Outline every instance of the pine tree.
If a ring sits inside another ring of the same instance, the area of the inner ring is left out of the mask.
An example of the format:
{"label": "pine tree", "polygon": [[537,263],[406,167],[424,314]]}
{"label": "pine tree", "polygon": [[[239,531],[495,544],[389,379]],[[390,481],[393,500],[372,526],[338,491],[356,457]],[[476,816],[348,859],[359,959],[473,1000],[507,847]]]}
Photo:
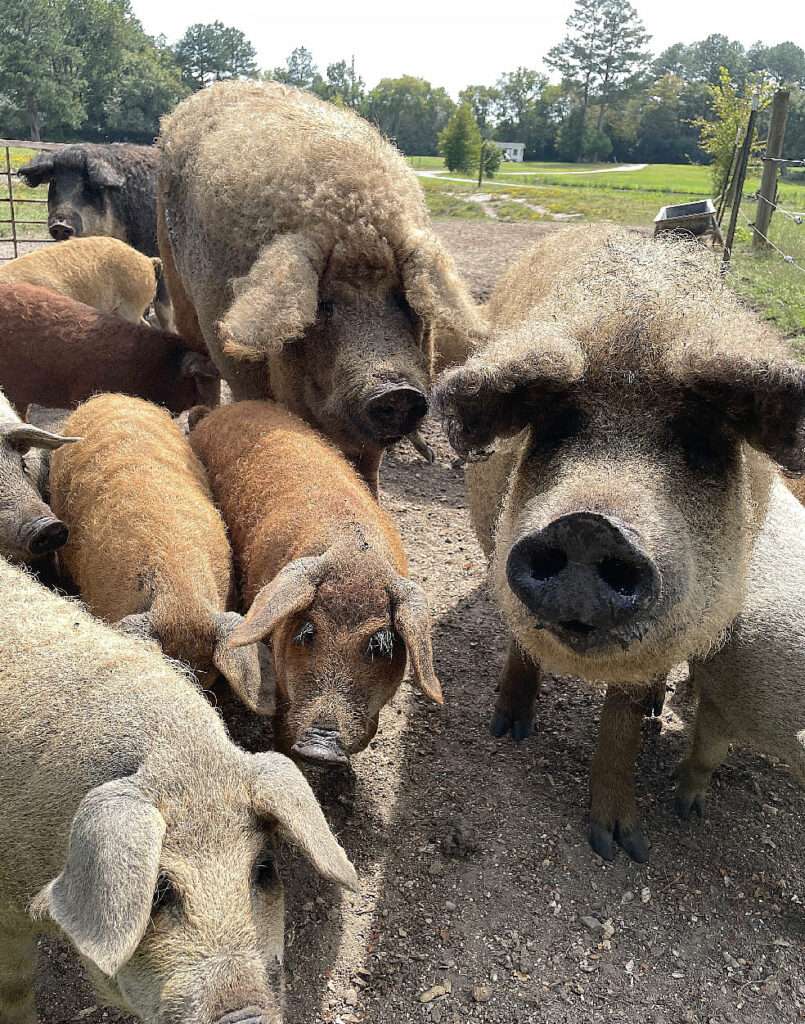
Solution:
{"label": "pine tree", "polygon": [[481,149],[481,135],[469,104],[463,104],[456,110],[439,136],[439,152],[444,156],[446,165],[450,171],[459,171],[468,173],[478,166]]}

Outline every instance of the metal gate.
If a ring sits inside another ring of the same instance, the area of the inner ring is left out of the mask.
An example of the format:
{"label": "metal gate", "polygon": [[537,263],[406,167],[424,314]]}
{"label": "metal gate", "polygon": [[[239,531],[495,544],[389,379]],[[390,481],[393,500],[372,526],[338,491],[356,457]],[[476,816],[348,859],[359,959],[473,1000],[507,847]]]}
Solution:
{"label": "metal gate", "polygon": [[[37,206],[47,206],[47,186],[41,186],[41,197],[23,198],[14,192],[23,187],[12,166],[11,150],[19,148],[30,150],[55,150],[61,148],[60,144],[0,139],[0,153],[4,162],[0,171],[0,180],[5,184],[5,194],[0,193],[0,262],[16,258],[20,253],[21,246],[53,242],[47,232],[47,219],[30,218]],[[36,228],[42,229],[38,234]]]}

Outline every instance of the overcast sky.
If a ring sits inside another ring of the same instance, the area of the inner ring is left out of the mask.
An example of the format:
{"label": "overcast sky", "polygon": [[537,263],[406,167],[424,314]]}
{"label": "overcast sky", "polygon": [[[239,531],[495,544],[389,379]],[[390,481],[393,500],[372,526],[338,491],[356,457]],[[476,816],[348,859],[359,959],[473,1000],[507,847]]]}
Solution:
{"label": "overcast sky", "polygon": [[[382,77],[413,74],[445,87],[454,96],[467,84],[493,84],[500,73],[521,66],[540,67],[543,54],[561,38],[573,0],[506,0],[482,5],[460,0],[336,0],[262,0],[133,0],[133,9],[150,35],[164,33],[174,43],[190,23],[218,20],[241,29],[256,47],[260,67],[276,67],[299,44],[309,48],[322,72],[328,63],[355,55],[356,69],[370,88]],[[805,2],[801,0],[767,0],[762,4],[736,0],[632,0],[652,37],[651,48],[657,53],[675,41],[689,42],[719,31],[748,45],[756,41],[775,42],[790,39],[805,48]]]}

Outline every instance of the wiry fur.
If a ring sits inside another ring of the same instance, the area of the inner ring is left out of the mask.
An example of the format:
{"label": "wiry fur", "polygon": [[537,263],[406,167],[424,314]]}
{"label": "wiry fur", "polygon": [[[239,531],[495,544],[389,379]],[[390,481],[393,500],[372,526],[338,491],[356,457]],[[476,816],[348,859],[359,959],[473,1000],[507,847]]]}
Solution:
{"label": "wiry fur", "polygon": [[207,356],[189,350],[181,337],[140,324],[134,324],[34,285],[0,283],[0,378],[9,398],[22,414],[30,402],[55,407],[72,407],[98,391],[125,392],[160,404],[177,413],[199,403],[217,403],[220,384],[216,369]]}
{"label": "wiry fur", "polygon": [[101,1000],[115,1002],[148,1023],[212,1024],[225,1013],[251,1006],[273,1024],[282,1017],[283,900],[281,881],[257,865],[269,863],[277,833],[294,842],[324,876],[354,888],[356,876],[300,772],[280,754],[247,755],[230,742],[221,720],[188,679],[169,665],[153,646],[121,634],[92,618],[81,606],[45,590],[27,574],[0,561],[0,801],[0,1018],[15,1024],[35,1024],[33,994],[37,932],[58,926],[82,955]]}
{"label": "wiry fur", "polygon": [[106,145],[84,144],[70,145],[58,150],[43,153],[19,171],[20,175],[32,188],[50,181],[67,187],[51,188],[49,196],[49,224],[67,219],[67,223],[77,212],[81,217],[79,235],[111,235],[119,238],[146,255],[155,256],[158,252],[156,233],[156,191],[160,152],[156,147],[114,143]]}
{"label": "wiry fur", "polygon": [[[711,255],[694,243],[675,239],[650,241],[604,226],[559,232],[530,251],[502,278],[491,300],[492,340],[482,352],[442,378],[438,396],[453,444],[464,454],[496,445],[495,453],[468,466],[467,483],[473,521],[490,560],[491,583],[514,639],[530,661],[552,671],[614,686],[604,723],[619,749],[600,749],[595,768],[617,761],[639,736],[640,697],[628,695],[629,686],[639,690],[688,658],[706,659],[727,641],[729,628],[744,607],[755,541],[765,522],[775,462],[796,473],[805,470],[805,368],[794,362],[773,330],[746,311],[722,281]],[[565,515],[581,511],[611,517],[624,525],[657,569],[660,589],[659,603],[590,650],[576,649],[535,619],[510,588],[505,570],[512,545]],[[621,805],[603,818],[624,833],[635,824],[630,767],[593,780],[593,818],[602,800]],[[505,679],[501,699],[510,697]]]}
{"label": "wiry fur", "polygon": [[107,313],[112,313],[132,323],[139,324],[156,293],[158,264],[115,238],[94,237],[73,239],[43,247],[0,265],[0,284],[27,284],[42,287]]}
{"label": "wiry fur", "polygon": [[190,666],[205,686],[212,684],[221,670],[239,693],[254,705],[260,697],[260,670],[256,648],[241,651],[240,675],[227,673],[228,663],[221,658],[229,634],[240,619],[226,616],[234,597],[232,559],[225,526],[213,502],[205,472],[180,428],[164,410],[135,398],[107,393],[90,400],[73,412],[64,426],[82,438],[81,444],[55,454],[50,469],[51,505],[70,528],[70,540],[62,552],[62,563],[92,613],[112,624],[121,621],[156,638],[167,655]]}
{"label": "wiry fur", "polygon": [[[241,577],[247,635],[271,637],[279,699],[285,703],[281,725],[284,745],[291,747],[308,728],[321,721],[336,723],[347,752],[363,749],[375,733],[381,707],[395,694],[404,674],[407,643],[417,683],[435,699],[442,699],[431,661],[430,625],[424,595],[407,579],[407,564],[399,535],[390,517],[376,504],[363,481],[336,450],[308,426],[275,403],[243,402],[216,410],[200,422],[190,434],[191,443],[208,470],[211,486],[228,526]],[[397,640],[382,652],[371,644],[379,632],[393,629]],[[294,643],[308,635],[314,640],[309,644]],[[313,635],[303,629],[310,622]]]}
{"label": "wiry fur", "polygon": [[[351,456],[359,457],[365,447],[383,448],[352,416],[379,378],[428,386],[432,333],[443,331],[463,337],[481,335],[485,328],[447,253],[430,229],[421,188],[400,154],[364,119],[306,93],[274,83],[220,83],[189,98],[163,120],[159,144],[163,154],[160,183],[160,240],[181,333],[200,332],[237,399],[272,396],[319,428]],[[349,380],[344,384],[329,369],[336,359]]]}

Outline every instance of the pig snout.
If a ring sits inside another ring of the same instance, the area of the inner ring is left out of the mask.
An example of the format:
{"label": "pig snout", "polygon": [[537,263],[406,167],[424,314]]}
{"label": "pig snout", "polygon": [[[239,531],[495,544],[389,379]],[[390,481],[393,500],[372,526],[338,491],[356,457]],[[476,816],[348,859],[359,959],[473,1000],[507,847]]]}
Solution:
{"label": "pig snout", "polygon": [[51,553],[64,546],[67,541],[69,533],[68,528],[64,523],[54,517],[45,516],[34,520],[25,527],[21,533],[21,537],[24,547],[32,557],[39,557]]}
{"label": "pig snout", "polygon": [[54,221],[49,226],[49,232],[52,238],[57,241],[65,241],[77,234],[76,229],[71,225],[63,221]]}
{"label": "pig snout", "polygon": [[325,767],[346,767],[349,763],[349,757],[345,749],[338,726],[334,723],[326,722],[315,724],[307,728],[292,746],[292,754],[307,762]]}
{"label": "pig snout", "polygon": [[248,1006],[243,1008],[231,1011],[226,1013],[215,1021],[215,1024],[272,1024],[275,1018],[256,1006]]}
{"label": "pig snout", "polygon": [[378,390],[367,399],[365,407],[365,415],[371,430],[378,440],[387,441],[399,440],[414,431],[428,411],[428,403],[426,395],[417,387],[410,385],[393,384]]}
{"label": "pig snout", "polygon": [[507,577],[510,588],[541,624],[558,633],[563,641],[576,648],[590,647],[607,640],[607,631],[623,629],[654,606],[659,598],[659,574],[653,561],[639,548],[626,527],[610,517],[590,512],[576,512],[559,517],[543,529],[523,536],[511,548],[507,561]]}

